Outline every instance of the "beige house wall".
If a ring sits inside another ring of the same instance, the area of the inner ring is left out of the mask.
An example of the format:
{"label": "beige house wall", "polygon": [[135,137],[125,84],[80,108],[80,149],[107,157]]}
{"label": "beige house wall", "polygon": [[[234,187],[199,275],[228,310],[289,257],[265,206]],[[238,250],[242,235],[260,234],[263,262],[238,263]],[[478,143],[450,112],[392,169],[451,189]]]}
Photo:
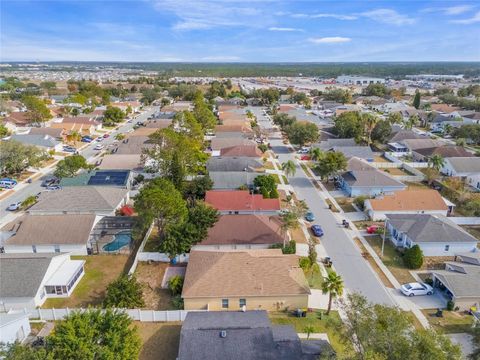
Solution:
{"label": "beige house wall", "polygon": [[[308,307],[308,294],[303,295],[285,296],[252,297],[241,297],[246,299],[246,306],[247,310],[257,310],[276,311],[283,310],[287,308],[291,310]],[[236,311],[240,310],[239,297],[226,297],[222,298],[184,298],[184,310],[203,310],[218,311],[225,310]],[[229,299],[229,305],[228,309],[222,307],[222,299]]]}
{"label": "beige house wall", "polygon": [[461,311],[469,311],[472,306],[478,306],[479,303],[480,305],[480,297],[465,297],[458,299],[454,299],[455,307],[459,307],[460,312]]}

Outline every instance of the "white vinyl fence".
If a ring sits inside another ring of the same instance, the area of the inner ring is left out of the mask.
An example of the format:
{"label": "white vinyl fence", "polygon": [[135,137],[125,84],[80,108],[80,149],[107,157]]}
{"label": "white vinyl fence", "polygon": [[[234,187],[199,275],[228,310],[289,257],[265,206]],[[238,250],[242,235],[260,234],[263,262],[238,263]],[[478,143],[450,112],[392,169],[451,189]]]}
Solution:
{"label": "white vinyl fence", "polygon": [[[138,252],[137,257],[138,257],[138,261],[147,261],[166,262],[170,262],[170,259],[167,254],[163,253],[155,252]],[[189,254],[182,254],[184,255],[179,255],[175,257],[175,262],[177,263],[181,263],[188,262],[189,256]]]}
{"label": "white vinyl fence", "polygon": [[[156,310],[131,309],[118,309],[129,315],[132,320],[144,322],[176,322],[183,321],[189,311],[183,310],[158,311]],[[61,320],[73,312],[78,311],[84,312],[91,310],[86,308],[74,309],[65,308],[61,309],[24,309],[24,312],[29,315],[29,319],[38,319],[46,321],[54,321]],[[194,310],[197,311],[208,311],[206,310]]]}
{"label": "white vinyl fence", "polygon": [[152,222],[143,239],[135,256],[135,258],[131,267],[129,270],[128,275],[132,275],[135,271],[138,264],[139,259],[139,255],[143,250],[148,239],[154,227],[154,223]]}

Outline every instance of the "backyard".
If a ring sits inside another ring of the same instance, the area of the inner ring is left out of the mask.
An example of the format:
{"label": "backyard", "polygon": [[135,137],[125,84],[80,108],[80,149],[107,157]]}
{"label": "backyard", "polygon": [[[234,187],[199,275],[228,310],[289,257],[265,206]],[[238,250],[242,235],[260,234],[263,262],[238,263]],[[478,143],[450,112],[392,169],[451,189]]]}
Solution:
{"label": "backyard", "polygon": [[354,200],[353,198],[341,197],[337,198],[335,198],[335,199],[338,204],[342,209],[345,212],[355,212],[357,211],[353,205],[352,204]]}
{"label": "backyard", "polygon": [[146,243],[143,251],[146,252],[157,252],[159,251],[160,243],[160,239],[158,235],[158,228],[154,227],[152,230],[150,235]]}
{"label": "backyard", "polygon": [[168,263],[155,262],[150,264],[146,262],[139,262],[135,272],[137,280],[143,285],[143,296],[145,303],[145,308],[155,310],[171,310],[175,309],[171,302],[172,298],[169,290],[160,288],[166,270],[169,265]]}
{"label": "backyard", "polygon": [[293,316],[293,315],[286,312],[276,312],[268,313],[273,324],[284,325],[292,325],[298,333],[305,333],[306,327],[312,325],[314,333],[324,333],[328,334],[331,346],[336,351],[337,355],[346,355],[351,352],[350,345],[344,344],[339,335],[338,324],[342,324],[337,311],[331,311],[329,316],[322,314],[321,319],[318,312],[309,312],[305,318]]}
{"label": "backyard", "polygon": [[45,308],[73,308],[93,306],[96,307],[101,305],[105,296],[107,286],[120,275],[124,272],[128,257],[127,255],[93,255],[89,256],[72,256],[73,261],[81,259],[86,260],[85,267],[85,274],[69,298],[52,298],[47,300],[42,307]]}
{"label": "backyard", "polygon": [[180,339],[181,323],[175,322],[168,323],[152,322],[136,322],[135,324],[138,328],[140,337],[142,341],[142,347],[139,358],[141,360],[168,360],[177,359],[179,343]]}

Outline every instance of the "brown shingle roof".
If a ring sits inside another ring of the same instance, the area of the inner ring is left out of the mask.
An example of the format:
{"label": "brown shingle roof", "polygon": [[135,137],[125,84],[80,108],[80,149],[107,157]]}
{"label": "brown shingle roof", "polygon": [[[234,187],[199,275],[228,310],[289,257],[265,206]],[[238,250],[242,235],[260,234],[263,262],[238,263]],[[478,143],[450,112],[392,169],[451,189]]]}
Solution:
{"label": "brown shingle roof", "polygon": [[447,210],[448,208],[445,202],[438,191],[431,189],[425,189],[421,190],[405,190],[397,192],[392,195],[386,195],[382,198],[373,199],[367,200],[370,202],[371,206],[374,211],[411,211],[434,210]]}
{"label": "brown shingle roof", "polygon": [[414,151],[423,156],[427,156],[427,157],[435,155],[439,155],[445,158],[454,157],[473,157],[473,154],[467,151],[461,146],[449,145],[444,146],[419,149]]}
{"label": "brown shingle roof", "polygon": [[233,252],[191,251],[182,293],[182,298],[209,297],[238,296],[266,296],[307,295],[311,293],[302,269],[298,266],[298,257],[294,255],[283,255],[280,249],[268,249]]}
{"label": "brown shingle roof", "polygon": [[89,238],[90,231],[92,230],[96,216],[92,214],[86,215],[24,215],[18,218],[14,221],[6,225],[1,229],[4,231],[12,231],[16,232],[14,236],[10,237],[5,243],[5,245],[26,245],[81,244],[86,244]]}
{"label": "brown shingle roof", "polygon": [[253,157],[261,157],[262,155],[261,151],[258,149],[256,145],[237,145],[239,146],[234,146],[221,149],[220,151],[220,155],[222,156]]}
{"label": "brown shingle roof", "polygon": [[280,211],[280,199],[264,199],[262,195],[260,194],[251,195],[248,190],[233,190],[231,191],[207,191],[205,201],[209,204],[221,211],[255,211],[253,210],[262,211]]}
{"label": "brown shingle roof", "polygon": [[222,215],[217,222],[209,231],[208,236],[200,245],[238,244],[275,244],[284,242],[284,236],[282,236],[280,228],[280,220],[278,216],[255,215]]}
{"label": "brown shingle roof", "polygon": [[216,133],[227,132],[241,132],[252,133],[253,131],[246,125],[236,124],[238,125],[219,125],[215,126],[215,131]]}

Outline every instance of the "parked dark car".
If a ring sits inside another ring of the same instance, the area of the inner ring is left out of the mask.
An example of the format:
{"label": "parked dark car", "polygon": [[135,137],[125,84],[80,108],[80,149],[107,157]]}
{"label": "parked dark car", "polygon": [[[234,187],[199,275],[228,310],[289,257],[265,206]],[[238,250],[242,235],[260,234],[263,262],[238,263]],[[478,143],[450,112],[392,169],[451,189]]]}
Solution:
{"label": "parked dark car", "polygon": [[322,229],[320,225],[312,225],[311,228],[312,231],[315,236],[320,237],[324,235],[323,229]]}

